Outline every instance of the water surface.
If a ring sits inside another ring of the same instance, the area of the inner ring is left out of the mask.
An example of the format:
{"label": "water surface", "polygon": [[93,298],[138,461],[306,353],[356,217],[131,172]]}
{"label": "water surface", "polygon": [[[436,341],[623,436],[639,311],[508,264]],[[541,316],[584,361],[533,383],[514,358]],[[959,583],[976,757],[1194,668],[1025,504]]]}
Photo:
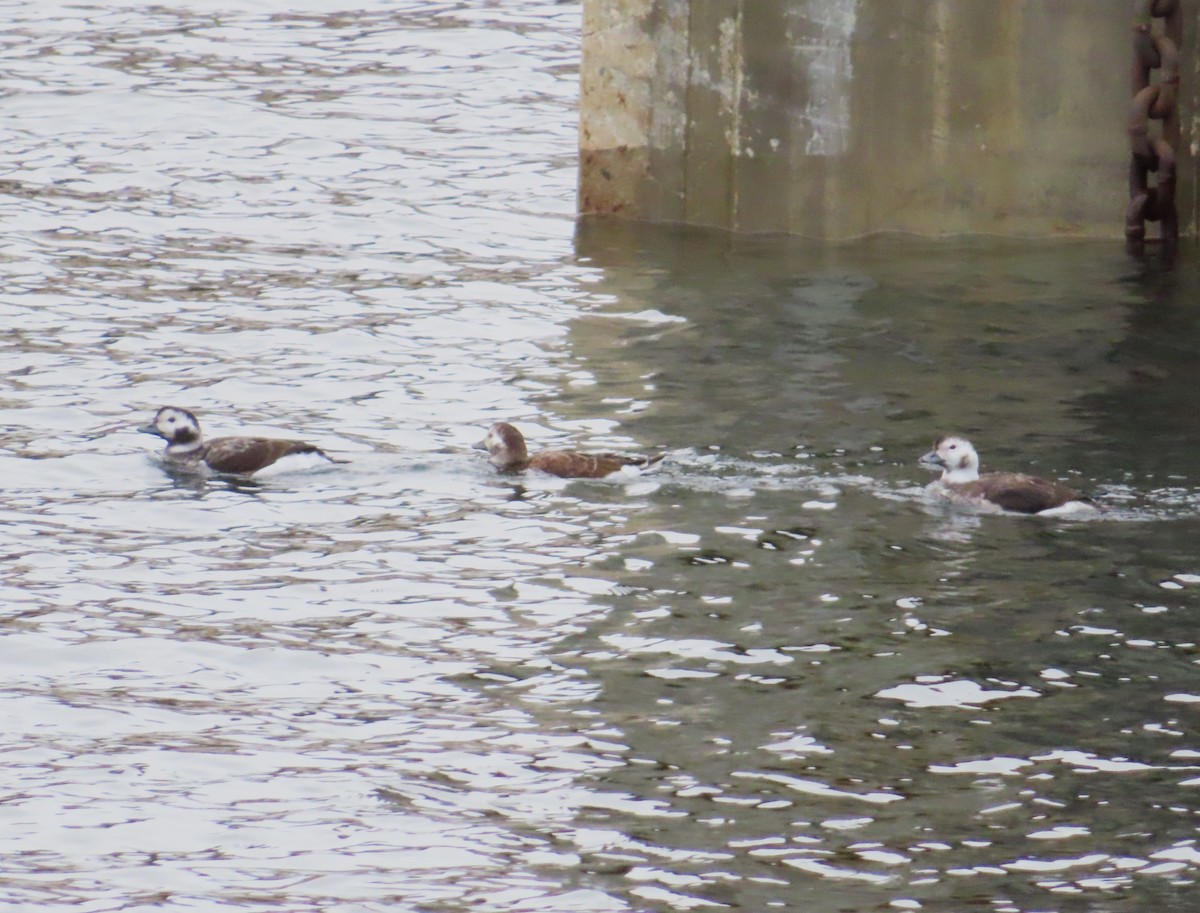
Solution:
{"label": "water surface", "polygon": [[[702,909],[1120,911],[1189,909],[1197,873],[1196,627],[1199,555],[1196,272],[1190,247],[1174,262],[1128,259],[1117,244],[874,241],[838,246],[573,220],[578,4],[465,1],[373,4],[5,4],[0,363],[0,594],[6,730],[0,900],[14,909],[661,911]],[[915,458],[945,429],[970,434],[989,465],[1059,477],[1099,494],[1110,510],[1089,523],[973,515],[926,502]],[[300,435],[353,462],[246,481],[171,478],[135,429],[164,403],[195,409],[208,430]],[[514,420],[537,445],[669,452],[654,475],[599,482],[498,478],[470,446],[498,419]]]}

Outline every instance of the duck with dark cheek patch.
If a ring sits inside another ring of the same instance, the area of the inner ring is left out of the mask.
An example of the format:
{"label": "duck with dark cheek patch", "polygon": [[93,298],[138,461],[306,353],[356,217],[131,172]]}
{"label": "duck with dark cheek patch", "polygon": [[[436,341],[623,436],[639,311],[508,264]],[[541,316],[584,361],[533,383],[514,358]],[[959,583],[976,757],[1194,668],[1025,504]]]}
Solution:
{"label": "duck with dark cheek patch", "polygon": [[488,451],[490,463],[502,472],[519,472],[530,469],[541,471],[564,478],[601,478],[629,467],[644,469],[657,464],[665,455],[622,455],[609,453],[589,454],[574,451],[548,450],[529,455],[524,437],[516,427],[506,422],[492,424],[483,440],[475,447]]}
{"label": "duck with dark cheek patch", "polygon": [[334,463],[344,463],[349,461],[333,458],[314,445],[295,440],[242,436],[223,437],[204,441],[197,417],[186,409],[171,406],[159,409],[153,421],[137,430],[143,433],[153,434],[167,441],[163,456],[171,468],[194,471],[209,471],[226,474],[249,475],[274,464],[285,456],[312,454]]}
{"label": "duck with dark cheek patch", "polygon": [[926,488],[935,495],[996,511],[1008,511],[1027,514],[1060,514],[1097,510],[1098,506],[1089,496],[1059,483],[1019,473],[993,472],[981,474],[978,454],[970,442],[960,436],[943,436],[935,440],[931,451],[921,457],[919,463],[924,468],[941,472],[941,477]]}

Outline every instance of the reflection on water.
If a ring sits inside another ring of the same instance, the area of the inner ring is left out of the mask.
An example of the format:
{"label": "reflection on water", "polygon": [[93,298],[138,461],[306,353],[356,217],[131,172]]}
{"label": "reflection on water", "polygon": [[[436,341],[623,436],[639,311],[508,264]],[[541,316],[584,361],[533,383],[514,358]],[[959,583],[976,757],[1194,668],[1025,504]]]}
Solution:
{"label": "reflection on water", "polygon": [[[585,223],[578,238],[585,260],[606,270],[595,290],[611,297],[572,331],[583,351],[616,351],[625,377],[652,375],[663,395],[625,426],[708,455],[688,468],[705,482],[680,477],[649,496],[615,556],[601,565],[621,592],[569,653],[605,686],[598,701],[606,718],[618,721],[627,764],[600,777],[612,791],[657,798],[653,819],[616,824],[611,814],[597,816],[622,839],[592,857],[597,872],[628,858],[631,894],[679,909],[698,899],[756,909],[961,909],[965,903],[1012,910],[1179,908],[1194,887],[1196,820],[1189,789],[1200,783],[1200,754],[1186,708],[1194,700],[1199,427],[1179,413],[1183,392],[1167,380],[1193,370],[1195,270],[1128,261],[1106,245],[927,244],[884,240],[834,247]],[[914,462],[933,435],[952,428],[986,442],[985,463],[1065,478],[1100,495],[1107,512],[1087,522],[969,514],[921,497],[926,477]],[[639,327],[611,319],[651,305],[686,322]],[[1149,329],[1142,315],[1151,306],[1170,312]]]}
{"label": "reflection on water", "polygon": [[[578,4],[468,1],[293,8],[234,3],[93,8],[9,3],[3,78],[7,110],[0,452],[3,638],[5,903],[16,908],[334,910],[861,910],[1132,911],[1189,908],[1197,872],[1196,618],[1199,591],[1196,267],[1126,259],[1119,245],[876,240],[839,247],[572,221]],[[969,433],[992,465],[1062,478],[1098,494],[1110,510],[1092,522],[971,515],[924,499],[917,459],[936,432]],[[352,462],[247,481],[168,477],[138,426],[163,403],[196,409],[207,432],[298,435]],[[610,482],[498,477],[470,446],[498,419],[516,421],[539,445],[670,452],[656,472]]]}

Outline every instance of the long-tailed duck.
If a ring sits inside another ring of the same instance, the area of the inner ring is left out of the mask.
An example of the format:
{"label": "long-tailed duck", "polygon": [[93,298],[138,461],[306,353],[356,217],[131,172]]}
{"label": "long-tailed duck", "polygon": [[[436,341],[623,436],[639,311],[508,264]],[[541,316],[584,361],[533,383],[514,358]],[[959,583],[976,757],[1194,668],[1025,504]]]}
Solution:
{"label": "long-tailed duck", "polygon": [[602,478],[626,467],[647,468],[664,459],[662,454],[647,456],[642,455],[628,456],[609,453],[587,454],[573,451],[547,450],[529,455],[524,437],[517,428],[506,422],[492,424],[484,438],[475,448],[489,451],[489,462],[503,472],[517,472],[529,469],[535,469],[565,478]]}
{"label": "long-tailed duck", "polygon": [[979,474],[979,456],[970,442],[959,436],[942,436],[935,440],[931,451],[920,458],[920,466],[941,472],[942,476],[927,487],[932,493],[958,501],[988,508],[1030,514],[1053,512],[1064,513],[1079,510],[1097,510],[1097,505],[1089,496],[1059,483],[1019,473],[995,472]]}
{"label": "long-tailed duck", "polygon": [[168,406],[159,409],[152,422],[137,429],[143,433],[153,434],[166,440],[167,444],[163,455],[169,466],[178,469],[197,471],[207,469],[219,473],[249,475],[274,464],[283,457],[298,454],[314,454],[336,464],[349,461],[333,458],[314,445],[295,440],[240,436],[218,438],[207,441],[203,439],[199,423],[194,414],[182,408]]}

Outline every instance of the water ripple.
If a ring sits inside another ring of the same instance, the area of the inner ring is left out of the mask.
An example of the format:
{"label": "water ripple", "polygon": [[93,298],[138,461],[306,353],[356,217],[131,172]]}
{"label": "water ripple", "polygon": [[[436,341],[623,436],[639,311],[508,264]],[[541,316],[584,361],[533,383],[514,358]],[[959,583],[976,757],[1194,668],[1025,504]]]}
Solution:
{"label": "water ripple", "polygon": [[[230,2],[145,5],[7,4],[0,79],[6,104],[0,367],[0,693],[10,724],[3,768],[5,903],[28,909],[497,910],[879,909],[1115,910],[1187,906],[1199,866],[1191,790],[1200,779],[1193,735],[1199,445],[1190,426],[1196,278],[1187,263],[1167,275],[1098,246],[926,245],[885,240],[827,250],[774,239],[574,222],[579,4],[422,0],[360,6]],[[1096,523],[975,515],[927,503],[913,460],[942,422],[987,434],[996,462],[1067,477],[1098,491],[1111,509]],[[170,476],[140,424],[165,403],[195,409],[208,432],[303,436],[350,462],[246,480]],[[470,447],[496,419],[517,421],[537,444],[668,453],[650,476],[594,481],[497,475]]]}

